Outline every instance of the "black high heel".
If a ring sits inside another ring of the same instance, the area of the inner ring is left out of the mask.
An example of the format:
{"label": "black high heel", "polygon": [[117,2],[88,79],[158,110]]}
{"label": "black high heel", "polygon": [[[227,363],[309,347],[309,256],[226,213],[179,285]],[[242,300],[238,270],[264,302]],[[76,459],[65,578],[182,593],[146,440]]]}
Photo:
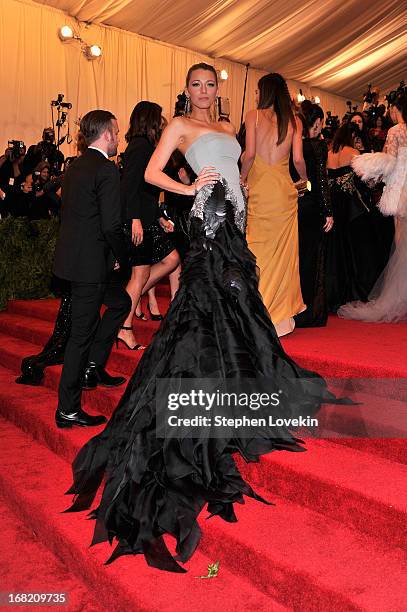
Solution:
{"label": "black high heel", "polygon": [[[116,337],[116,347],[118,350],[119,346],[119,342],[121,342],[125,345],[128,350],[142,350],[146,348],[145,346],[138,343],[133,347],[130,347],[125,340],[121,339],[123,338]],[[129,331],[132,330],[132,326],[121,326],[120,329]]]}
{"label": "black high heel", "polygon": [[151,320],[156,321],[162,321],[164,317],[163,316],[162,314],[153,314],[151,311],[151,309],[149,304],[148,302],[147,306]]}
{"label": "black high heel", "polygon": [[148,319],[144,313],[145,312],[141,312],[141,314],[134,313],[134,315],[136,318],[136,319],[144,321],[148,321]]}

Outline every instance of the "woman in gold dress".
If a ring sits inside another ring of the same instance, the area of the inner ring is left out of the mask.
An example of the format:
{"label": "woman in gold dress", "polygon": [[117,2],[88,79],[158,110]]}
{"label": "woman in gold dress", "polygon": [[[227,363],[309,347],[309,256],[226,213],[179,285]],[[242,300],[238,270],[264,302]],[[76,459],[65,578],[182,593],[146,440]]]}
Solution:
{"label": "woman in gold dress", "polygon": [[294,316],[305,309],[301,293],[299,271],[298,242],[297,201],[298,194],[289,174],[289,161],[291,148],[293,152],[293,160],[302,182],[307,181],[305,164],[302,153],[302,125],[300,119],[294,115],[287,85],[283,77],[275,72],[261,78],[258,83],[257,98],[257,110],[251,111],[246,115],[246,148],[242,161],[241,178],[243,183],[248,183],[249,194],[247,230],[247,241],[250,249],[256,257],[260,273],[259,284],[260,292],[279,336],[292,332],[295,326]]}

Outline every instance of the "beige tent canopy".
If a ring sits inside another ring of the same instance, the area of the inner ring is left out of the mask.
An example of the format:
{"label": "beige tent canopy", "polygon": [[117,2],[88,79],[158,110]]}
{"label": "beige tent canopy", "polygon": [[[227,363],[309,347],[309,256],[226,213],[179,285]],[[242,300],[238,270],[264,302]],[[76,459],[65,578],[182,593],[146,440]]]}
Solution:
{"label": "beige tent canopy", "polygon": [[[296,96],[300,88],[308,98],[318,96],[324,109],[342,116],[346,110],[346,98],[359,102],[368,82],[379,86],[383,95],[407,75],[407,17],[404,0],[208,0],[41,0],[0,0],[0,101],[2,112],[0,127],[0,149],[6,145],[8,139],[22,139],[28,144],[40,140],[42,128],[50,124],[50,103],[61,91],[73,106],[68,121],[72,133],[76,131],[75,120],[92,108],[106,108],[114,112],[124,134],[131,110],[140,99],[148,99],[161,104],[167,117],[171,117],[177,94],[183,90],[187,68],[197,61],[208,61],[229,73],[229,79],[221,85],[221,95],[230,98],[232,122],[239,127],[246,65],[250,63],[247,87],[246,110],[254,107],[254,93],[259,77],[267,71],[279,71],[287,78],[292,95]],[[68,24],[84,42],[101,46],[104,55],[96,61],[86,59],[80,41],[60,42],[57,29]],[[73,152],[73,148],[63,146],[64,153]]]}
{"label": "beige tent canopy", "polygon": [[286,78],[307,83],[346,97],[359,99],[369,81],[387,91],[407,75],[407,2],[399,0],[192,0],[36,0],[62,10],[81,21],[103,24],[134,32],[179,46],[183,46],[219,58],[225,58],[269,71],[280,71]]}

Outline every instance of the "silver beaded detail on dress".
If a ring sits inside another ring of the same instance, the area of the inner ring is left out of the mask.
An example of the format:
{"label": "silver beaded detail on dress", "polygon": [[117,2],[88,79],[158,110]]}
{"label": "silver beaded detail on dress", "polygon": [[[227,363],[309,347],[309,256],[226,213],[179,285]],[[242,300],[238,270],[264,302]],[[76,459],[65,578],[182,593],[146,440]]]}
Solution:
{"label": "silver beaded detail on dress", "polygon": [[[227,133],[209,132],[198,137],[185,153],[186,159],[197,175],[206,166],[212,166],[221,176],[221,180],[225,190],[225,199],[231,202],[233,207],[235,224],[243,234],[246,229],[246,214],[247,204],[245,196],[240,184],[238,162],[241,150],[236,138]],[[207,237],[211,237],[219,226],[222,216],[219,209],[215,215],[208,215],[208,219],[204,219],[205,204],[212,194],[213,186],[205,185],[197,194],[189,217],[199,217],[205,224],[205,232]]]}
{"label": "silver beaded detail on dress", "polygon": [[[206,185],[200,189],[196,196],[190,214],[190,219],[193,217],[199,217],[204,223],[205,234],[209,238],[213,238],[220,224],[226,217],[226,211],[217,210],[214,214],[207,214],[205,206],[213,191],[214,186]],[[222,180],[225,190],[225,200],[230,201],[233,207],[235,224],[240,231],[245,235],[246,227],[246,202],[243,190],[241,190],[244,203],[244,208],[241,207],[234,192],[230,188],[225,180]]]}

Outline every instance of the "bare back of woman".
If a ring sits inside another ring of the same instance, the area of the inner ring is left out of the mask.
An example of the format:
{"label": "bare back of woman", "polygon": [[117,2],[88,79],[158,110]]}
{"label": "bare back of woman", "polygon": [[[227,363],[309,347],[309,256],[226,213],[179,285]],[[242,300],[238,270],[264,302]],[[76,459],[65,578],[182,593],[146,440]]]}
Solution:
{"label": "bare back of woman", "polygon": [[328,156],[327,164],[327,168],[332,169],[336,169],[351,165],[350,164],[352,159],[355,155],[360,155],[359,151],[349,146],[345,146],[337,152],[329,151]]}
{"label": "bare back of woman", "polygon": [[289,156],[293,142],[294,129],[291,123],[288,126],[286,137],[282,143],[278,145],[278,122],[276,113],[271,109],[259,109],[253,112],[256,116],[255,120],[256,140],[256,154],[270,165],[276,164],[283,158]]}

